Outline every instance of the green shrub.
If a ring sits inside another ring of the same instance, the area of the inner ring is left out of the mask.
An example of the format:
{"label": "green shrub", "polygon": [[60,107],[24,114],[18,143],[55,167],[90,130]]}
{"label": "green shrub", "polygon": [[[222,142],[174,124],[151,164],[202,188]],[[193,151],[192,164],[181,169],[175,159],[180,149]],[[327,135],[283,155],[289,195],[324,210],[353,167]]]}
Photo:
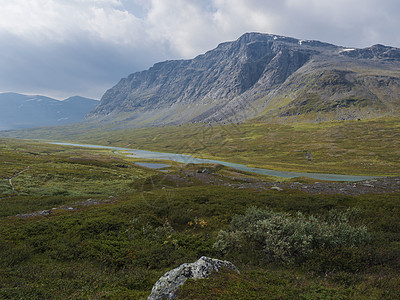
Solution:
{"label": "green shrub", "polygon": [[355,211],[350,209],[343,212],[331,210],[327,217],[319,219],[312,215],[307,217],[300,212],[293,216],[287,213],[274,212],[268,208],[262,209],[252,207],[246,210],[245,215],[237,215],[233,217],[228,231],[220,231],[217,238],[217,242],[213,246],[224,253],[239,251],[247,251],[250,247],[259,252],[270,261],[280,261],[286,263],[300,262],[310,257],[315,250],[330,249],[334,249],[344,247],[354,247],[363,243],[369,240],[369,235],[365,226],[357,227],[350,224],[350,220]]}

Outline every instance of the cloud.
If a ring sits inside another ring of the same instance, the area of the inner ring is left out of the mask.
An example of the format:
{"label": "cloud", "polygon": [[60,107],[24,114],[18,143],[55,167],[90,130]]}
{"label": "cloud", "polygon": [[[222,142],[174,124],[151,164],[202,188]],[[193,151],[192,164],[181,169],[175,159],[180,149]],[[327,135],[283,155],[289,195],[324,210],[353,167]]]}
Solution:
{"label": "cloud", "polygon": [[37,0],[33,1],[27,0],[12,0],[14,1],[1,0],[0,4],[2,8],[1,13],[0,25],[1,31],[5,31],[13,34],[17,36],[22,36],[31,41],[42,42],[48,40],[59,42],[65,42],[67,38],[73,36],[78,32],[84,32],[92,37],[107,38],[111,42],[125,42],[125,39],[130,39],[135,34],[128,29],[130,28],[134,30],[138,27],[139,19],[125,11],[121,10],[121,2],[114,0],[106,0],[98,1],[82,0],[78,1],[74,0]]}
{"label": "cloud", "polygon": [[38,0],[34,1],[24,0],[18,0],[8,1],[0,0],[0,64],[0,90],[33,93],[44,93],[59,97],[66,97],[72,94],[80,94],[96,97],[100,97],[105,90],[113,85],[122,77],[134,71],[147,68],[157,60],[169,58],[169,51],[162,51],[157,40],[153,41],[147,33],[143,20],[137,17],[125,9],[122,2],[115,0],[82,0],[78,1],[70,0]]}
{"label": "cloud", "polygon": [[[204,51],[219,42],[236,38],[245,32],[256,31],[290,36],[307,39],[315,39],[347,46],[365,47],[378,43],[400,46],[400,36],[396,33],[400,25],[400,4],[394,0],[383,1],[379,0],[237,0],[217,0],[209,1],[212,9],[207,11],[196,1],[153,0],[153,14],[156,10],[154,20],[160,20],[163,24],[157,28],[157,32],[167,32],[170,36],[169,40],[173,48],[185,56],[192,56],[200,49]],[[189,12],[185,16],[185,11]]]}
{"label": "cloud", "polygon": [[400,21],[398,17],[400,5],[396,1],[362,0],[338,0],[334,1],[320,0],[286,0],[284,10],[281,10],[280,20],[294,21],[279,25],[281,31],[293,33],[293,35],[322,40],[343,45],[359,47],[366,47],[377,43],[381,43],[400,46],[400,40],[395,33],[395,27],[400,26]]}
{"label": "cloud", "polygon": [[145,69],[156,62],[168,59],[191,58],[217,46],[221,42],[237,39],[243,33],[253,31],[272,33],[307,39],[315,39],[346,46],[365,47],[378,43],[400,46],[400,37],[396,31],[400,26],[400,5],[397,0],[205,0],[15,0],[0,0],[0,91],[13,91],[31,93],[42,93],[54,96],[65,97],[75,94],[98,97],[121,78],[133,72]]}

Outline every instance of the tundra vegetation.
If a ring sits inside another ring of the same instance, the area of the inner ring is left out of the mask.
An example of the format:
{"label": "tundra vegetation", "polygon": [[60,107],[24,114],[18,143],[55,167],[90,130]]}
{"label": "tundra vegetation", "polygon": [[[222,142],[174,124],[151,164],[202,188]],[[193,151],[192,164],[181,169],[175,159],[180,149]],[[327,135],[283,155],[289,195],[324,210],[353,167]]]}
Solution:
{"label": "tundra vegetation", "polygon": [[[239,269],[241,274],[226,271],[213,275],[213,280],[188,281],[179,292],[179,299],[273,299],[277,298],[338,299],[400,299],[400,194],[392,192],[354,196],[343,194],[310,194],[297,190],[283,190],[244,188],[239,189],[200,180],[195,176],[178,177],[185,170],[196,170],[197,166],[169,162],[168,173],[137,166],[134,159],[109,151],[61,146],[32,141],[0,138],[0,298],[58,299],[79,298],[117,298],[146,299],[158,278],[167,271],[185,262],[193,262],[203,255],[232,261]],[[375,121],[292,125],[262,125],[254,123],[241,125],[214,126],[206,131],[199,125],[114,131],[94,130],[74,135],[74,126],[69,127],[70,140],[101,144],[170,152],[183,152],[244,163],[252,162],[258,166],[297,170],[351,173],[377,175],[399,175],[399,122],[394,120]],[[222,180],[233,180],[223,175],[233,171],[225,167],[204,166],[212,172]],[[42,137],[55,139],[59,133],[56,129],[40,129]],[[270,181],[276,179],[251,175],[260,180]]]}
{"label": "tundra vegetation", "polygon": [[206,124],[200,123],[175,126],[132,128],[124,129],[114,125],[100,125],[96,127],[89,125],[66,125],[62,127],[51,127],[14,131],[7,131],[1,132],[0,136],[15,138],[37,139],[67,141],[110,146],[115,146],[163,152],[185,153],[201,157],[246,164],[250,166],[280,170],[306,172],[337,173],[365,175],[399,175],[400,165],[400,119],[381,118],[372,120],[348,121],[316,123],[293,123],[289,124],[250,122],[239,124]]}

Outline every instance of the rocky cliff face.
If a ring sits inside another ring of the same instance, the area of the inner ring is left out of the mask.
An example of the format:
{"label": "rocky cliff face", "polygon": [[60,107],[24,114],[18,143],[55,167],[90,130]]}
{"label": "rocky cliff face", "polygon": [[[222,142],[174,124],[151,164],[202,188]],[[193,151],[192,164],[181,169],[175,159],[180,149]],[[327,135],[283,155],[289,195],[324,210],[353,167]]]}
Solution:
{"label": "rocky cliff face", "polygon": [[308,41],[268,34],[248,33],[233,42],[221,43],[217,48],[190,60],[180,60],[157,63],[149,70],[132,74],[125,78],[104,94],[98,107],[85,117],[89,121],[121,122],[130,126],[140,126],[202,122],[242,121],[249,118],[290,120],[295,119],[325,120],[338,119],[361,118],[397,114],[400,110],[400,49],[378,45],[363,49],[350,49],[316,41]]}

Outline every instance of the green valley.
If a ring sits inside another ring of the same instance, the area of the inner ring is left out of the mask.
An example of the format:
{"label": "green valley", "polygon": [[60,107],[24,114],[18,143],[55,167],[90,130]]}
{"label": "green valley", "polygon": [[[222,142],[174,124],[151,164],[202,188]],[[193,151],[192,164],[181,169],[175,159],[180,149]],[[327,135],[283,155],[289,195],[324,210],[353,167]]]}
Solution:
{"label": "green valley", "polygon": [[377,119],[375,120],[314,123],[297,123],[287,124],[251,122],[239,124],[191,124],[176,126],[154,127],[119,129],[115,126],[105,126],[93,127],[86,125],[68,125],[64,127],[52,127],[15,131],[2,132],[1,136],[22,138],[51,140],[76,142],[109,146],[115,146],[163,152],[183,153],[196,156],[228,161],[257,167],[291,171],[352,174],[367,175],[399,175],[400,165],[400,121],[396,119]]}
{"label": "green valley", "polygon": [[[7,139],[2,138],[0,149],[1,178],[0,203],[0,274],[0,298],[61,299],[114,299],[119,298],[146,299],[155,281],[168,270],[182,263],[196,260],[203,255],[230,260],[241,270],[241,275],[225,272],[214,275],[212,280],[191,281],[179,291],[179,299],[215,299],[328,298],[353,298],[362,299],[399,298],[400,270],[398,255],[400,249],[399,192],[357,195],[337,194],[312,194],[294,189],[279,190],[256,185],[244,186],[245,182],[262,182],[273,185],[278,179],[237,172],[223,166],[199,165],[186,165],[170,162],[167,173],[134,165],[135,159],[117,154],[109,150],[98,150],[61,146],[32,141]],[[294,260],[285,261],[266,255],[261,245],[252,242],[251,252],[244,252],[238,247],[226,252],[215,246],[219,239],[219,230],[228,230],[230,222],[254,206],[262,209],[267,208],[277,213],[287,213],[294,218],[299,212],[308,218],[314,216],[322,220],[335,210],[340,215],[350,209],[354,212],[349,222],[354,227],[365,226],[369,238],[356,246],[346,245],[324,246],[310,256],[297,256],[296,251],[290,254]],[[173,148],[172,138],[184,135],[181,127],[167,127],[164,132],[169,132],[170,144],[158,135],[155,128],[119,132],[109,144],[119,145],[137,142],[149,148],[164,145],[165,150]],[[388,145],[395,141],[388,136],[397,132],[395,121],[379,121]],[[276,125],[275,130],[288,138],[288,132],[306,131],[311,125],[292,127]],[[262,131],[261,125],[249,124],[242,127],[257,142]],[[215,137],[229,141],[228,132],[221,127],[216,127]],[[80,140],[104,142],[111,137],[99,134],[91,139],[81,137]],[[195,131],[191,136],[186,126],[186,142],[195,141],[202,131]],[[320,131],[338,132],[339,124],[327,124]],[[379,152],[374,148],[381,163],[388,160],[383,151]],[[356,135],[361,125],[354,123],[349,126]],[[210,143],[210,150],[227,151]],[[313,184],[305,179],[297,179],[300,183]],[[365,147],[378,147],[371,142]],[[211,155],[204,150],[198,154]],[[152,130],[152,138],[145,142]],[[237,148],[245,146],[241,144],[236,141]],[[339,144],[344,150],[347,143]],[[198,172],[206,168],[208,173]]]}

